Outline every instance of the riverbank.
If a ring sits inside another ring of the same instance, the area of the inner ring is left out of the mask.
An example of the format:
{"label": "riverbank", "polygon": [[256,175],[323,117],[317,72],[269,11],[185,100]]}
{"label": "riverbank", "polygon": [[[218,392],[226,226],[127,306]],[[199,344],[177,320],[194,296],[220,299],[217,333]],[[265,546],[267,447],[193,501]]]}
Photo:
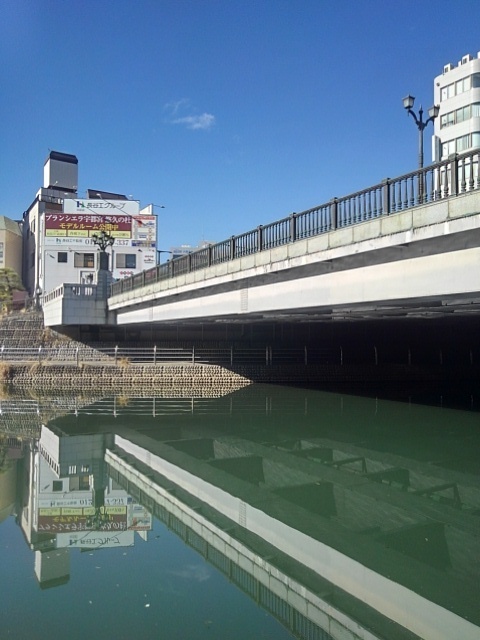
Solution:
{"label": "riverbank", "polygon": [[459,367],[448,367],[443,364],[434,365],[384,363],[376,354],[374,363],[347,363],[339,355],[325,349],[320,362],[314,362],[315,348],[296,348],[248,347],[220,344],[198,343],[187,345],[178,342],[155,346],[142,344],[133,348],[102,343],[88,345],[44,328],[42,313],[29,313],[10,315],[0,319],[0,384],[18,389],[83,393],[102,392],[124,393],[128,390],[160,390],[173,396],[223,395],[252,383],[263,383],[296,386],[323,386],[331,384],[360,384],[381,383],[413,386],[426,383],[442,385],[452,385],[480,383],[480,366],[473,363]]}
{"label": "riverbank", "polygon": [[30,390],[74,392],[123,392],[134,389],[151,390],[161,388],[164,393],[168,390],[172,397],[189,393],[193,395],[208,392],[222,395],[253,383],[261,383],[291,385],[321,385],[339,383],[367,383],[378,382],[394,384],[455,383],[470,379],[472,372],[446,370],[439,367],[435,369],[409,366],[311,365],[243,365],[233,368],[210,364],[192,363],[158,363],[154,364],[118,363],[82,363],[77,366],[70,363],[26,363],[2,362],[0,366],[0,381],[4,386]]}

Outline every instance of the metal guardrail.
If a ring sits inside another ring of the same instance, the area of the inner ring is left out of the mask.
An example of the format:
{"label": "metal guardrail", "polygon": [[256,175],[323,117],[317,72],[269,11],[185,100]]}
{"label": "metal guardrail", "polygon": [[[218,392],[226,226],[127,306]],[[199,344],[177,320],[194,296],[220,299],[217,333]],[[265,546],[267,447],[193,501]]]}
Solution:
{"label": "metal guardrail", "polygon": [[[405,348],[404,352],[393,357],[388,348],[372,346],[360,353],[354,348],[347,346],[318,347],[314,346],[283,347],[266,345],[262,347],[222,346],[150,347],[84,347],[65,344],[61,346],[43,346],[27,348],[0,345],[0,363],[37,364],[76,364],[87,363],[100,365],[110,364],[119,366],[133,364],[208,364],[224,366],[258,365],[262,366],[283,365],[306,365],[383,364],[393,364],[409,366],[425,363],[438,366],[445,366],[451,359],[451,354],[444,354],[440,345],[433,345],[423,354],[417,349]],[[464,365],[477,366],[480,354],[476,346],[460,354]]]}
{"label": "metal guardrail", "polygon": [[250,347],[207,347],[167,348],[154,346],[148,348],[110,347],[97,349],[76,347],[52,347],[42,346],[30,348],[14,347],[2,345],[0,349],[0,362],[33,363],[56,363],[78,364],[86,362],[102,364],[108,363],[120,365],[133,363],[140,364],[183,363],[214,364],[227,366],[240,365],[307,364],[311,362],[329,364],[342,364],[342,349],[328,349],[300,347],[296,348]]}
{"label": "metal guardrail", "polygon": [[146,285],[287,244],[382,216],[401,212],[411,208],[462,194],[480,188],[480,178],[479,167],[480,151],[478,149],[392,179],[387,179],[379,184],[340,198],[335,198],[326,203],[300,213],[293,213],[287,217],[201,249],[111,284],[110,295],[115,295],[142,287]]}

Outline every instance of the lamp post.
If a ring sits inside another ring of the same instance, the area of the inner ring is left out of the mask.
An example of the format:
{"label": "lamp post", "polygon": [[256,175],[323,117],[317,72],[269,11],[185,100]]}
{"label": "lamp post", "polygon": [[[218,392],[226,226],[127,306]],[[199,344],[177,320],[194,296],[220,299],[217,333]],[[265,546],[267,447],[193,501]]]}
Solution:
{"label": "lamp post", "polygon": [[429,123],[435,120],[439,113],[440,108],[437,104],[431,107],[428,112],[429,118],[425,121],[423,121],[423,109],[421,105],[417,116],[413,110],[415,98],[409,95],[403,99],[403,105],[408,114],[412,116],[419,131],[419,169],[423,168],[424,155],[423,152],[423,132]]}
{"label": "lamp post", "polygon": [[161,262],[161,254],[165,253],[168,254],[173,255],[173,252],[168,250],[158,250],[157,248],[157,264],[160,264]]}
{"label": "lamp post", "polygon": [[91,237],[93,244],[97,246],[99,250],[99,262],[97,276],[97,295],[99,299],[107,300],[108,295],[108,291],[111,280],[111,274],[109,271],[109,266],[108,255],[106,252],[107,247],[112,246],[115,240],[114,237],[102,230],[98,233],[94,233]]}
{"label": "lamp post", "polygon": [[99,250],[99,270],[104,270],[108,271],[108,256],[106,252],[106,249],[114,244],[115,238],[103,230],[98,233],[94,233],[91,237],[93,244],[97,246]]}
{"label": "lamp post", "polygon": [[36,310],[40,310],[41,308],[41,300],[42,290],[39,284],[35,287],[35,306]]}

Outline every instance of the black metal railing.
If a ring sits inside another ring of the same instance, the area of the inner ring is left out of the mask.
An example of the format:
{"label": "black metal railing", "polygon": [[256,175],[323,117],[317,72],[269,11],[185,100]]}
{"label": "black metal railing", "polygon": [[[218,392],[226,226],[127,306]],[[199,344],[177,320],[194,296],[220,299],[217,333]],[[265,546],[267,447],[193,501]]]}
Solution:
{"label": "black metal railing", "polygon": [[222,365],[226,366],[241,365],[303,364],[342,364],[342,348],[309,348],[305,346],[285,348],[266,346],[247,347],[230,345],[226,346],[197,346],[165,347],[161,346],[137,347],[126,347],[118,346],[92,348],[72,345],[67,342],[57,346],[15,347],[4,344],[0,346],[0,363],[35,364],[51,363],[66,364],[95,363],[99,365],[110,364],[123,365],[134,364],[189,363]]}
{"label": "black metal railing", "polygon": [[203,248],[114,283],[111,287],[111,295],[127,292],[161,280],[167,279],[273,248],[363,222],[382,216],[401,212],[407,209],[455,196],[480,188],[480,176],[479,169],[480,149],[472,151],[414,171],[393,179],[386,179],[381,183],[299,213],[293,213],[289,216]]}

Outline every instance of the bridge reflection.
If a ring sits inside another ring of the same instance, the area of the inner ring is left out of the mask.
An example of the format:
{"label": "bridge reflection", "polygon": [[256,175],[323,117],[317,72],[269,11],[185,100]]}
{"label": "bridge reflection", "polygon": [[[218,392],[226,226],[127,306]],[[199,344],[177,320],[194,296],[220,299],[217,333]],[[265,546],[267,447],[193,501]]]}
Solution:
{"label": "bridge reflection", "polygon": [[[28,540],[40,554],[61,547],[59,533],[40,531],[42,500],[39,470],[43,481],[54,470],[57,478],[82,477],[77,468],[73,474],[73,449],[77,466],[90,467],[93,482],[86,489],[95,507],[95,491],[103,490],[105,505],[118,494],[144,514],[144,523],[153,515],[300,638],[478,638],[480,619],[475,595],[479,575],[477,538],[480,489],[474,458],[478,415],[336,394],[264,387],[247,387],[228,398],[197,400],[191,411],[178,398],[154,416],[150,412],[154,399],[124,398],[125,413],[114,415],[104,399],[96,401],[77,412],[59,416],[41,427],[40,438],[27,450],[30,501],[22,495],[19,504],[29,504],[34,514]],[[85,540],[99,540],[99,531],[109,546],[105,520],[92,526]],[[90,458],[80,457],[79,450],[89,453]]]}

